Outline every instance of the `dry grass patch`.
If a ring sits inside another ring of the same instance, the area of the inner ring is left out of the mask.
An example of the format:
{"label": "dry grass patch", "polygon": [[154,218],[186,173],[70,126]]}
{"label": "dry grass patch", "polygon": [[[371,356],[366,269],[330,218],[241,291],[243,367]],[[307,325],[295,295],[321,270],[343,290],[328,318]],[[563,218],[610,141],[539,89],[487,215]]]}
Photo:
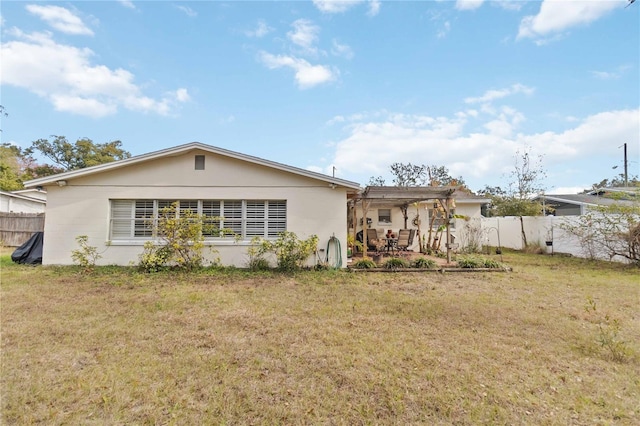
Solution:
{"label": "dry grass patch", "polygon": [[[145,275],[118,268],[99,268],[91,275],[79,274],[76,268],[29,267],[13,265],[3,257],[1,276],[2,424],[288,424],[311,423],[350,424],[479,424],[632,424],[640,422],[640,337],[638,269],[535,255],[507,254],[504,261],[514,268],[513,273],[419,274],[353,274],[338,272],[311,272],[292,275],[222,271],[188,275]],[[628,355],[618,363],[598,343],[598,319],[584,309],[589,297],[597,302],[600,313],[620,320],[620,339],[627,343]]]}

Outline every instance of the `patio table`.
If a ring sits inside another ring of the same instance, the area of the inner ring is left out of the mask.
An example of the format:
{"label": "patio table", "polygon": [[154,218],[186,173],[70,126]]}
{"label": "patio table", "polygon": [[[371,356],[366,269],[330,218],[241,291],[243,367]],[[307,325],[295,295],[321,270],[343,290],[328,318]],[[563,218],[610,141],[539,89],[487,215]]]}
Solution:
{"label": "patio table", "polygon": [[387,252],[391,251],[393,255],[395,253],[397,246],[398,238],[394,237],[383,237],[386,241],[386,250]]}

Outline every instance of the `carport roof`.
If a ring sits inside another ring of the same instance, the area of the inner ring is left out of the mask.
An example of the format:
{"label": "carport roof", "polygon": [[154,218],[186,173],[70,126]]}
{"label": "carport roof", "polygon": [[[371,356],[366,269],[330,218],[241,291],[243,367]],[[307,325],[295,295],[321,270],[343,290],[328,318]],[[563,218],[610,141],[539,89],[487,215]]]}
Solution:
{"label": "carport roof", "polygon": [[483,197],[472,194],[458,186],[442,186],[434,187],[430,186],[412,187],[382,186],[367,186],[352,199],[357,200],[370,200],[377,204],[404,205],[431,200],[452,198],[458,201],[473,201],[483,203],[491,201]]}

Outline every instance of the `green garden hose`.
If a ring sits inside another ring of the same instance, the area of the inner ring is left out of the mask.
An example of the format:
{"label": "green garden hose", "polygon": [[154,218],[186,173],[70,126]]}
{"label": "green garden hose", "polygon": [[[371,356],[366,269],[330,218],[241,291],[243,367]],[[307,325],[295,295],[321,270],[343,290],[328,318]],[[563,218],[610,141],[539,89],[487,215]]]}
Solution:
{"label": "green garden hose", "polygon": [[335,236],[331,236],[328,241],[327,245],[326,254],[326,262],[328,265],[329,261],[330,246],[333,242],[335,249],[335,255],[336,263],[335,268],[342,268],[342,258],[341,245],[339,240]]}

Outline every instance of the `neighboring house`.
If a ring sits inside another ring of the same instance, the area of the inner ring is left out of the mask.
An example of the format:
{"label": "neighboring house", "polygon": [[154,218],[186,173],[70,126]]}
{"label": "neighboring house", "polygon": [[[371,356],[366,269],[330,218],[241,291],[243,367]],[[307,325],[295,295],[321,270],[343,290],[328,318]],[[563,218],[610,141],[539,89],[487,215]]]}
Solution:
{"label": "neighboring house", "polygon": [[319,238],[318,247],[327,247],[329,239],[334,236],[342,242],[341,258],[346,259],[347,213],[345,208],[348,194],[356,194],[360,188],[357,183],[200,143],[195,142],[114,162],[29,181],[24,184],[29,188],[43,187],[47,192],[47,208],[43,256],[43,264],[72,264],[71,251],[77,249],[76,236],[87,235],[89,246],[96,246],[101,255],[100,264],[127,265],[138,262],[144,243],[153,238],[148,219],[157,217],[159,209],[175,201],[180,201],[180,207],[195,210],[200,214],[223,218],[220,227],[232,229],[238,236],[206,237],[206,245],[213,245],[223,265],[245,266],[252,237],[276,238],[280,231],[292,231],[302,240],[316,234]]}
{"label": "neighboring house", "polygon": [[47,195],[46,191],[45,191],[41,188],[29,188],[31,189],[27,189],[12,191],[13,194],[17,194],[41,200],[46,201]]}
{"label": "neighboring house", "polygon": [[32,196],[30,193],[24,193],[24,191],[16,191],[12,192],[0,191],[0,212],[9,213],[22,213],[37,214],[44,213],[46,204],[46,199]]}
{"label": "neighboring house", "polygon": [[[371,186],[366,188],[353,198],[351,213],[356,223],[351,225],[350,229],[357,234],[363,229],[363,201],[366,208],[368,221],[368,228],[376,229],[378,234],[383,234],[389,230],[397,234],[400,229],[418,230],[417,220],[420,220],[420,229],[422,234],[428,234],[428,228],[432,217],[436,216],[434,223],[434,230],[446,223],[441,207],[445,204],[449,205],[451,218],[450,225],[451,242],[455,242],[457,236],[456,223],[465,220],[481,217],[481,207],[490,202],[490,199],[475,195],[458,187],[381,187]],[[419,240],[415,237],[409,249],[415,251],[419,250]]]}
{"label": "neighboring house", "polygon": [[585,194],[546,194],[536,197],[535,200],[543,203],[545,209],[550,215],[561,216],[575,216],[584,215],[591,208],[602,206],[610,206],[615,204],[632,206],[634,202],[628,199],[623,199],[611,198],[600,195],[593,194],[603,194],[611,192],[602,190],[593,193]]}

